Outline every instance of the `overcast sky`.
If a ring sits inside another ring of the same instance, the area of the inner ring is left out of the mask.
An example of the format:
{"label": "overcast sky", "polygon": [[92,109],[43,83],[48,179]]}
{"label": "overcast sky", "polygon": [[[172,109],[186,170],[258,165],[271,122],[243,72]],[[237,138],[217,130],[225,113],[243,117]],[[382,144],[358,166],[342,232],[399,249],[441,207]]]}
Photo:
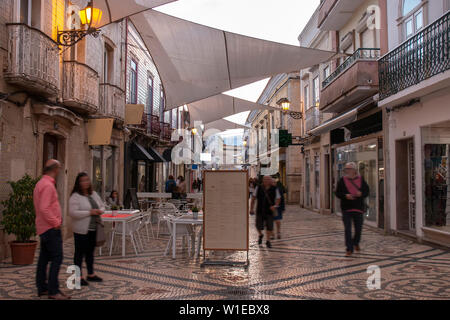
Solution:
{"label": "overcast sky", "polygon": [[[272,41],[295,45],[299,45],[297,38],[319,4],[320,0],[179,0],[159,8],[156,10],[184,19],[223,30]],[[234,96],[256,102],[268,81],[266,80],[256,83],[226,93]],[[244,124],[247,116],[242,114],[229,119]]]}

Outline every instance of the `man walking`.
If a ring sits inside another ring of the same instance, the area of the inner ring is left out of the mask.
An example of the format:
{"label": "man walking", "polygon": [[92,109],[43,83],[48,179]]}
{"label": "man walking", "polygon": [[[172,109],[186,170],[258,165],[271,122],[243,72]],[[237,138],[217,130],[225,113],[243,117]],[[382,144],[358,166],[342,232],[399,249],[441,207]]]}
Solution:
{"label": "man walking", "polygon": [[[346,257],[351,257],[354,251],[359,252],[361,247],[359,246],[361,238],[364,214],[366,210],[365,204],[365,200],[369,195],[369,187],[362,177],[358,175],[356,163],[350,162],[345,165],[344,170],[344,177],[340,179],[337,186],[336,195],[341,201],[342,218],[343,220],[345,231]],[[355,226],[355,233],[352,239],[352,220]]]}
{"label": "man walking", "polygon": [[281,196],[277,188],[273,186],[273,182],[272,177],[268,176],[264,176],[262,185],[257,187],[252,197],[251,206],[251,214],[254,215],[255,213],[254,208],[255,202],[257,202],[256,223],[256,227],[258,231],[259,235],[258,244],[261,245],[264,236],[263,233],[265,226],[266,228],[266,234],[267,238],[266,245],[270,249],[272,246],[270,241],[274,226],[274,216],[279,205],[281,200]]}
{"label": "man walking", "polygon": [[[63,257],[61,228],[62,220],[61,210],[55,185],[61,166],[57,160],[51,159],[46,162],[43,176],[34,189],[33,197],[36,216],[36,227],[37,233],[40,237],[40,253],[37,267],[36,282],[39,296],[48,294],[49,299],[62,300],[66,300],[71,298],[60,292],[59,287],[58,276]],[[51,262],[48,278],[47,284],[47,267],[49,262]]]}

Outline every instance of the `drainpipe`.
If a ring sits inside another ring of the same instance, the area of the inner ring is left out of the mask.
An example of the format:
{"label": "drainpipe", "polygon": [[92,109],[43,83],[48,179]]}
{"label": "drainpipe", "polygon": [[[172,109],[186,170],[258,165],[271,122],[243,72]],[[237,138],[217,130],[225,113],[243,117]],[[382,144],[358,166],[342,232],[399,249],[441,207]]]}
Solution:
{"label": "drainpipe", "polygon": [[[129,142],[125,142],[125,138],[123,142],[124,153],[124,157],[123,176],[124,177],[123,184],[123,198],[121,199],[125,199],[126,191],[127,193],[128,175],[128,167],[129,163],[128,146]],[[124,86],[125,84],[125,95],[124,93],[125,104],[123,105],[126,105],[127,93],[127,75],[128,67],[127,69],[128,63],[128,18],[125,18],[126,33],[125,36],[125,73],[124,77],[125,81]],[[129,139],[130,142],[133,139]]]}

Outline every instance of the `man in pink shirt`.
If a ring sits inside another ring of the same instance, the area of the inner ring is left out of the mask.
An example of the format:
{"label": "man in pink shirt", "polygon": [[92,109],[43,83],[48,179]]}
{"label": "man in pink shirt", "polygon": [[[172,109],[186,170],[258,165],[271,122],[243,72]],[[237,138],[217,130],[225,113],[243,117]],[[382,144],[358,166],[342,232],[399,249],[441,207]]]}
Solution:
{"label": "man in pink shirt", "polygon": [[[62,300],[71,299],[59,290],[58,276],[63,257],[61,228],[62,220],[61,210],[55,185],[61,166],[57,160],[52,159],[47,161],[44,169],[43,176],[34,189],[33,197],[36,216],[36,227],[37,233],[40,237],[40,254],[37,267],[36,282],[39,296],[47,294],[50,299]],[[51,262],[48,280],[47,284],[47,267],[49,262]]]}

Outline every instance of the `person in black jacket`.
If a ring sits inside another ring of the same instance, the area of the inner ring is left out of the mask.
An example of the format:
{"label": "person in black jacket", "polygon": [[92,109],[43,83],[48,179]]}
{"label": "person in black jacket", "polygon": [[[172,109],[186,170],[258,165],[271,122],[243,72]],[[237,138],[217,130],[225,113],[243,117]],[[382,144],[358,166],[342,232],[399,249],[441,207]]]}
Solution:
{"label": "person in black jacket", "polygon": [[[345,229],[345,239],[347,251],[345,256],[350,257],[354,251],[359,252],[360,250],[359,244],[361,239],[363,221],[363,217],[366,210],[365,200],[369,195],[369,187],[362,177],[357,172],[357,165],[353,162],[345,164],[344,171],[345,176],[339,180],[336,191],[336,195],[341,201],[342,217]],[[352,220],[355,226],[355,234],[352,239]]]}

